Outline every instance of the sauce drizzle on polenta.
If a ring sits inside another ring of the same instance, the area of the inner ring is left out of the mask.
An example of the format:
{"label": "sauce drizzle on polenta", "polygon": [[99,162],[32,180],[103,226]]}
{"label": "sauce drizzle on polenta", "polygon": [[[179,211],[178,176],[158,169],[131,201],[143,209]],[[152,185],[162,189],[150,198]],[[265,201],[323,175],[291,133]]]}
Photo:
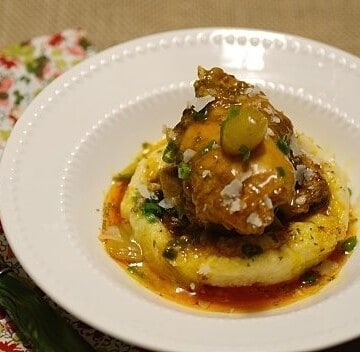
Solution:
{"label": "sauce drizzle on polenta", "polygon": [[[236,313],[253,312],[272,309],[287,305],[314,294],[320,290],[328,283],[334,280],[347,258],[350,251],[345,251],[344,247],[353,241],[357,219],[350,215],[350,220],[347,239],[336,248],[323,263],[315,267],[297,279],[277,284],[264,286],[256,285],[237,287],[220,287],[205,285],[198,287],[190,284],[190,289],[181,288],[176,282],[163,277],[153,270],[144,257],[139,261],[128,255],[129,243],[116,241],[109,239],[103,239],[104,246],[108,254],[137,281],[155,293],[174,302],[193,308],[213,312]],[[120,204],[128,185],[128,180],[113,181],[105,199],[103,210],[103,219],[102,234],[111,226],[123,228],[129,226],[121,216],[120,211]]]}
{"label": "sauce drizzle on polenta", "polygon": [[133,162],[113,178],[113,183],[105,199],[101,238],[109,255],[113,258],[143,285],[159,295],[184,305],[208,311],[229,312],[254,312],[286,305],[314,294],[335,278],[350,252],[355,248],[357,241],[354,230],[355,218],[352,214],[346,176],[333,160],[310,138],[296,131],[290,118],[272,104],[264,92],[257,86],[241,80],[217,67],[209,69],[198,67],[198,78],[194,83],[195,102],[186,106],[178,123],[172,128],[164,127],[164,138],[153,144],[145,143]]}

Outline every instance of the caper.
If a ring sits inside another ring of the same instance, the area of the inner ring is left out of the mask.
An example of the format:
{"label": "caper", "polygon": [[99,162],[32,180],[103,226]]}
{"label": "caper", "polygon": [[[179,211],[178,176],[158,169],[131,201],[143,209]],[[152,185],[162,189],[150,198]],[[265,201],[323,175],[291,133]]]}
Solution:
{"label": "caper", "polygon": [[253,107],[242,107],[234,106],[229,109],[227,117],[222,126],[221,131],[221,145],[224,151],[233,155],[241,155],[242,151],[246,148],[250,151],[259,145],[263,140],[267,132],[268,124],[268,120],[260,111]]}

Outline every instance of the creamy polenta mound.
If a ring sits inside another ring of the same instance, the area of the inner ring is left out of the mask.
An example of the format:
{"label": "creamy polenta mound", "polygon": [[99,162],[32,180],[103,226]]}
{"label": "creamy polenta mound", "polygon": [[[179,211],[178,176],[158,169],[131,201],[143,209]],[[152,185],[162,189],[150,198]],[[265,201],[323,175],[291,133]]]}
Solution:
{"label": "creamy polenta mound", "polygon": [[300,284],[313,285],[329,266],[332,276],[335,271],[331,259],[335,252],[350,253],[356,244],[356,237],[349,235],[350,207],[350,196],[346,178],[332,159],[325,157],[323,151],[307,137],[294,131],[292,123],[284,113],[276,109],[260,89],[225,73],[220,67],[208,70],[198,67],[198,80],[194,83],[196,99],[205,106],[198,108],[190,104],[184,111],[179,123],[173,128],[166,128],[164,138],[153,144],[147,144],[131,164],[114,178],[117,194],[110,192],[105,202],[103,230],[100,237],[109,253],[128,267],[129,271],[140,273],[144,263],[154,273],[177,289],[192,293],[200,292],[205,287],[229,288],[242,287],[268,287],[297,280]]}

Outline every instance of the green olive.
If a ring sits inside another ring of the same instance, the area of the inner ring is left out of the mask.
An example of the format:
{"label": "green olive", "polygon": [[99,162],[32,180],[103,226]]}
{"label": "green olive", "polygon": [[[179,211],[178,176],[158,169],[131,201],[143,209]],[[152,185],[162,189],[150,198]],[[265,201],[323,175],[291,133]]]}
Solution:
{"label": "green olive", "polygon": [[260,111],[253,107],[245,107],[233,106],[228,110],[228,115],[221,128],[221,145],[224,151],[233,155],[241,155],[244,147],[251,151],[262,142],[267,132],[268,124],[268,120]]}

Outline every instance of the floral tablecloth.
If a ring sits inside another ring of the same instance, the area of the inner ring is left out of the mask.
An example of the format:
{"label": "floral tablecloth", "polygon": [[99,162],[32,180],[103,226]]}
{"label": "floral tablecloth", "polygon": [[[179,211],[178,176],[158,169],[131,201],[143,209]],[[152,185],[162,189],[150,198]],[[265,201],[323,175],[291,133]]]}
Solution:
{"label": "floral tablecloth", "polygon": [[[54,79],[71,67],[94,53],[94,48],[87,39],[83,30],[73,29],[51,35],[38,37],[23,43],[16,44],[0,49],[0,158],[12,129],[26,107],[41,90]],[[82,323],[65,312],[44,296],[46,300],[58,310],[60,314],[64,316],[87,341],[99,351],[108,352],[139,352],[143,350],[128,345],[103,334]],[[0,309],[0,351],[7,352],[30,352],[31,348],[25,345],[17,336],[16,329],[4,311]],[[8,265],[18,274],[23,277],[28,277],[14,256],[7,242],[0,223],[0,254]]]}

